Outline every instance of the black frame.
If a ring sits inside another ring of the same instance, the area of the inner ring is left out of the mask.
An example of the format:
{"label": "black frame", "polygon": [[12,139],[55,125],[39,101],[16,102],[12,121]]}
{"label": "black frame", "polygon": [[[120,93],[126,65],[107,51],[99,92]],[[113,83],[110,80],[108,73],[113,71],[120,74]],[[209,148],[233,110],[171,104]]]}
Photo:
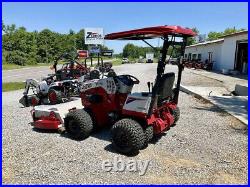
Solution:
{"label": "black frame", "polygon": [[[148,116],[150,116],[152,114],[153,110],[153,108],[157,99],[157,93],[159,89],[160,81],[164,73],[166,62],[165,64],[167,53],[168,51],[170,46],[179,45],[181,45],[181,54],[179,59],[178,57],[178,76],[177,81],[176,90],[174,94],[173,102],[177,105],[179,96],[180,86],[182,74],[184,67],[182,63],[182,59],[184,55],[185,51],[185,48],[187,44],[187,36],[182,36],[183,41],[181,42],[175,42],[175,35],[167,35],[163,37],[164,42],[161,50],[161,57],[158,62],[157,70],[157,74],[155,83],[152,89],[152,93],[150,107],[149,106]],[[171,36],[171,40],[169,42],[169,36]],[[176,36],[179,37],[181,36]]]}

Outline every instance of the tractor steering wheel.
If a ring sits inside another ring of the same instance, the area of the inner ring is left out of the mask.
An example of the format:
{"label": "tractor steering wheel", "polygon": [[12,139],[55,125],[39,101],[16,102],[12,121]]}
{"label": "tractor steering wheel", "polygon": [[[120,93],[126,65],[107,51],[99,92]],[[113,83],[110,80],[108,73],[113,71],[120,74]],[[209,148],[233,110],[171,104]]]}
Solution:
{"label": "tractor steering wheel", "polygon": [[139,84],[140,82],[137,78],[131,75],[122,75],[133,81],[134,84]]}

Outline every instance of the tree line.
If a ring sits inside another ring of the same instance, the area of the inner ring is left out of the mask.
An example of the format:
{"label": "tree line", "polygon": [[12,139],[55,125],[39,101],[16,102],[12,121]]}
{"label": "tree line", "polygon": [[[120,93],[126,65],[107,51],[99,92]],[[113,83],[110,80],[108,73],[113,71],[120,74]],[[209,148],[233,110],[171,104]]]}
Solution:
{"label": "tree line", "polygon": [[[19,27],[17,28],[15,24],[9,25],[5,25],[2,21],[2,59],[3,63],[15,64],[20,65],[25,65],[41,63],[50,63],[62,54],[66,52],[71,53],[76,53],[77,49],[87,50],[87,46],[84,42],[84,28],[77,32],[70,30],[68,34],[63,34],[46,29],[39,32],[38,31],[28,32],[25,27]],[[101,45],[101,49],[107,49],[107,47]]]}
{"label": "tree line", "polygon": [[[84,41],[84,28],[77,32],[70,30],[68,34],[63,34],[46,29],[39,31],[28,32],[25,27],[18,27],[14,24],[10,25],[5,25],[2,21],[2,59],[3,63],[15,64],[20,65],[25,65],[41,63],[49,63],[51,62],[63,53],[67,52],[70,53],[74,52],[75,53],[77,49],[87,50],[87,46]],[[150,47],[141,47],[128,43],[123,49],[123,53],[116,56],[121,57],[134,58],[139,58],[140,56],[145,57],[146,53],[153,52],[156,58],[158,58],[160,54],[159,47],[156,51]],[[221,32],[209,32],[207,40],[212,40],[217,39],[225,35],[233,33],[244,30],[245,29],[228,28]],[[176,56],[178,52],[178,47],[174,50],[171,48],[168,55]],[[188,45],[194,44],[195,42],[194,38],[188,38]],[[198,28],[193,28],[193,31],[199,34]],[[109,49],[104,46],[100,46],[101,49]]]}
{"label": "tree line", "polygon": [[222,32],[215,32],[213,31],[208,33],[208,37],[207,39],[208,41],[215,40],[220,38],[224,38],[222,37],[229,34],[231,34],[242,31],[247,30],[243,28],[239,29],[236,29],[235,27],[231,28],[227,28]]}

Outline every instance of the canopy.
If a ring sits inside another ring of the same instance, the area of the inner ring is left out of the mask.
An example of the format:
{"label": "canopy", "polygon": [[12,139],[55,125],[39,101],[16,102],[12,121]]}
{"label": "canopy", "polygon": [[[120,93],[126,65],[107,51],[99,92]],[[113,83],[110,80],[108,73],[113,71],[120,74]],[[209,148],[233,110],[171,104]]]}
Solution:
{"label": "canopy", "polygon": [[184,36],[191,37],[196,35],[196,33],[192,31],[193,30],[187,28],[183,28],[179,26],[158,26],[154,27],[150,27],[139,29],[132,30],[114,33],[108,34],[105,37],[105,39],[112,40],[116,40],[114,39],[121,40],[135,40],[150,39],[164,36],[171,35],[180,36]]}

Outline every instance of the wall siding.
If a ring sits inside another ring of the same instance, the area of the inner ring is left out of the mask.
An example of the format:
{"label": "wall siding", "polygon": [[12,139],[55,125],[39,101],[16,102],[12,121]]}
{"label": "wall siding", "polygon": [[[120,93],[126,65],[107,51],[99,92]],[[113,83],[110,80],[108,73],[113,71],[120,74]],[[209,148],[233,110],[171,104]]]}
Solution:
{"label": "wall siding", "polygon": [[202,45],[189,47],[185,49],[185,54],[192,53],[196,54],[200,54],[202,55],[202,59],[200,60],[204,61],[209,58],[208,57],[208,52],[213,52],[213,54],[214,68],[215,70],[230,69],[234,69],[235,58],[236,44],[237,41],[248,40],[248,34],[244,33],[246,34],[236,35],[224,38],[224,41],[220,42]]}

